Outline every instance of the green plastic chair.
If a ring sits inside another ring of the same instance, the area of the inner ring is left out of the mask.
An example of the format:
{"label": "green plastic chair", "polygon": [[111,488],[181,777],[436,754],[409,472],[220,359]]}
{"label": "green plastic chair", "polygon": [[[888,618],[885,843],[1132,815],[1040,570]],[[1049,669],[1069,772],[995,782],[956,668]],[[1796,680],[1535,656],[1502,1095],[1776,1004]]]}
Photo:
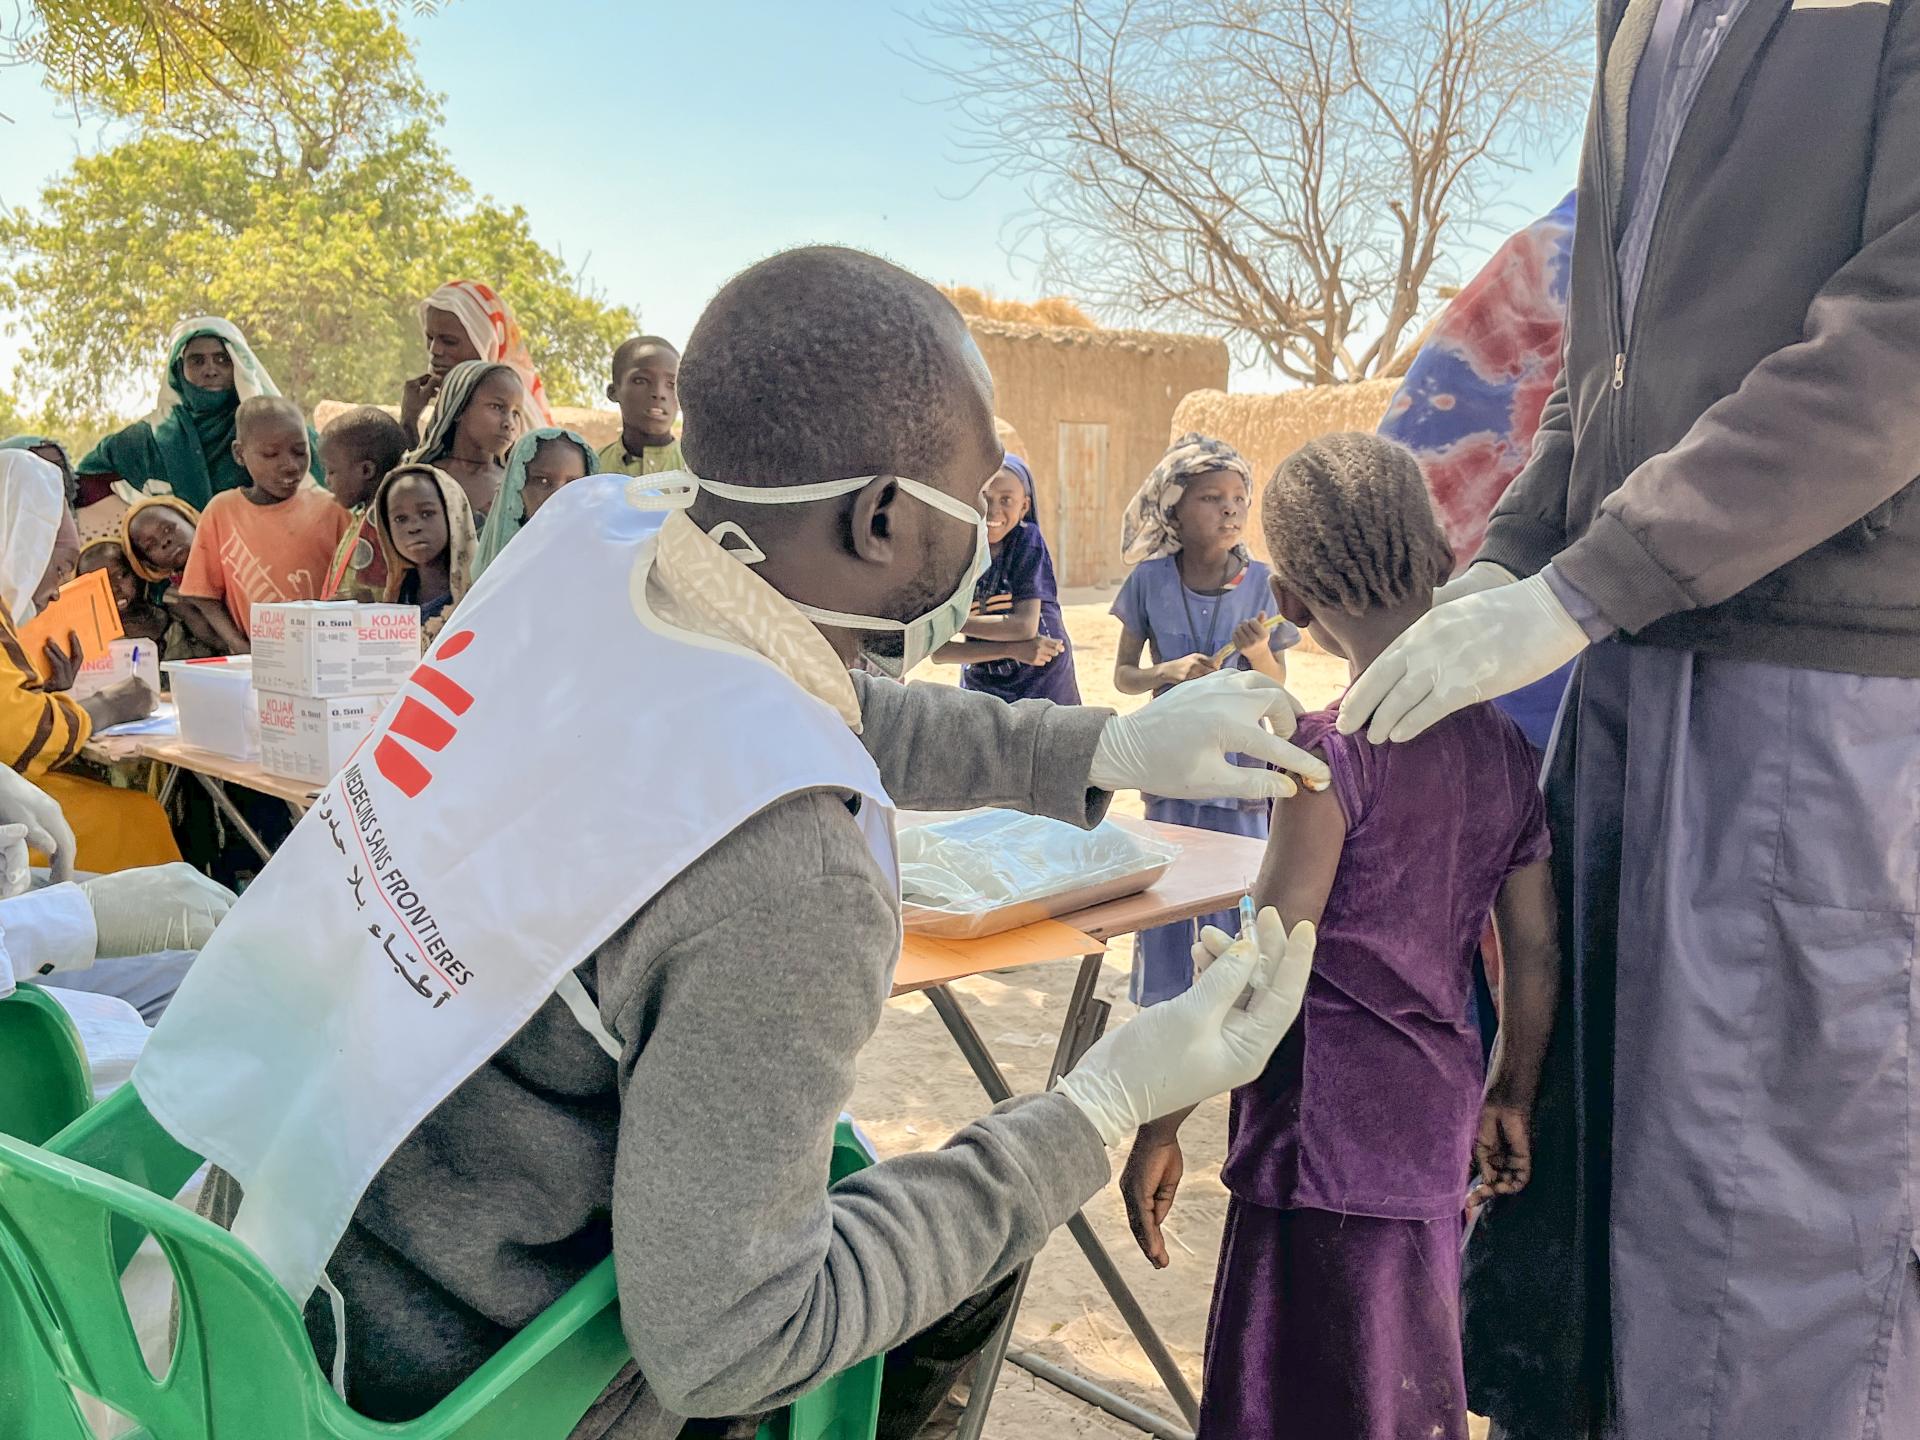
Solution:
{"label": "green plastic chair", "polygon": [[92,1102],[91,1081],[82,1042],[70,1014],[36,985],[26,984],[0,1000],[0,1133],[38,1146],[77,1118]]}
{"label": "green plastic chair", "polygon": [[[334,1393],[316,1360],[298,1307],[260,1262],[226,1231],[166,1199],[183,1187],[201,1161],[158,1127],[130,1085],[84,1115],[43,1149],[0,1137],[0,1435],[46,1440],[91,1440],[68,1386],[99,1398],[138,1424],[133,1440],[562,1440],[630,1357],[621,1329],[612,1260],[601,1264],[425,1416],[397,1425],[360,1418]],[[877,1421],[881,1362],[877,1357],[823,1384],[762,1427],[762,1440],[871,1440]],[[165,1376],[155,1380],[140,1352],[119,1286],[119,1275],[150,1233],[174,1270],[179,1312],[175,1353]],[[834,1145],[834,1179],[871,1162],[845,1123]]]}

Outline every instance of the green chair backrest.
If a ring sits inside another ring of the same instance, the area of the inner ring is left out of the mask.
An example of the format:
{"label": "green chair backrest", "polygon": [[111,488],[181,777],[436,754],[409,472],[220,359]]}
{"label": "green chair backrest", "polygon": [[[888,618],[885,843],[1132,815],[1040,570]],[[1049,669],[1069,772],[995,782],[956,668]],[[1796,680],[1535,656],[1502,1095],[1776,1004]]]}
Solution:
{"label": "green chair backrest", "polygon": [[25,984],[0,1000],[0,1134],[39,1145],[69,1124],[92,1103],[92,1087],[82,1042],[72,1019],[56,1000],[33,984]]}
{"label": "green chair backrest", "polygon": [[[227,1232],[170,1201],[201,1162],[162,1131],[128,1085],[41,1148],[0,1138],[0,1435],[46,1440],[85,1440],[90,1435],[66,1386],[91,1394],[137,1422],[144,1440],[562,1440],[630,1357],[619,1322],[612,1260],[606,1260],[424,1417],[398,1425],[368,1421],[347,1409],[318,1367],[299,1309],[259,1261]],[[877,1418],[881,1362],[877,1357],[807,1394],[761,1431],[774,1440],[871,1440]],[[165,1375],[155,1380],[139,1350],[118,1278],[146,1235],[155,1239],[175,1275],[179,1316],[175,1353]],[[871,1161],[844,1124],[835,1146],[834,1179]]]}

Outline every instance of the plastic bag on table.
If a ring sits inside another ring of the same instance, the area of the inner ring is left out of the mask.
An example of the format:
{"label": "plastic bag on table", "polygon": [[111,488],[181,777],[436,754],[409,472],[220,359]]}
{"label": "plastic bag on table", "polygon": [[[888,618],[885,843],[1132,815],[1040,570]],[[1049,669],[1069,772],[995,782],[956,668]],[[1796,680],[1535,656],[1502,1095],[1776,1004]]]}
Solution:
{"label": "plastic bag on table", "polygon": [[1001,810],[983,810],[918,825],[903,821],[899,844],[904,919],[908,929],[945,938],[971,938],[992,934],[1148,889],[1178,854],[1178,847],[1108,820],[1089,832],[1058,821]]}

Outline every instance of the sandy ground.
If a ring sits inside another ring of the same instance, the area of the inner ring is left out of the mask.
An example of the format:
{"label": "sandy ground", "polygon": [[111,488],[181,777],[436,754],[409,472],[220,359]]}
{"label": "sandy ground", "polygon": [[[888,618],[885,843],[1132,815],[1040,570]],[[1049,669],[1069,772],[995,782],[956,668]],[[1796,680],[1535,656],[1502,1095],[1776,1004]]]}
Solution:
{"label": "sandy ground", "polygon": [[[1089,1218],[1198,1391],[1208,1303],[1228,1198],[1217,1177],[1225,1149],[1225,1099],[1204,1106],[1181,1131],[1188,1171],[1167,1230],[1173,1238],[1174,1262],[1166,1272],[1153,1272],[1130,1238],[1118,1190],[1110,1185],[1088,1207]],[[982,1093],[926,1000],[916,996],[893,1001],[861,1060],[853,1110],[884,1155],[933,1148],[984,1108]],[[1171,1418],[1176,1411],[1072,1240],[1062,1231],[1039,1257],[1018,1322],[1014,1348],[1028,1348]],[[964,982],[956,987],[985,1040],[1018,1090],[1040,1088],[1070,993],[1074,967],[1064,964]],[[1009,1365],[1003,1374],[986,1434],[996,1440],[1031,1440],[1035,1437],[1134,1436],[1141,1434]],[[1142,702],[1112,690],[1113,657],[1120,627],[1107,613],[1107,598],[1076,592],[1065,611],[1084,701],[1127,710]],[[1289,657],[1289,685],[1309,708],[1327,704],[1346,683],[1344,661],[1296,649]],[[1098,993],[1113,1006],[1112,1025],[1136,1012],[1126,999],[1130,950],[1122,942],[1109,955]],[[916,678],[954,681],[957,670],[930,666]],[[1138,796],[1127,796],[1117,808],[1138,810]],[[1114,1152],[1116,1176],[1125,1152]]]}

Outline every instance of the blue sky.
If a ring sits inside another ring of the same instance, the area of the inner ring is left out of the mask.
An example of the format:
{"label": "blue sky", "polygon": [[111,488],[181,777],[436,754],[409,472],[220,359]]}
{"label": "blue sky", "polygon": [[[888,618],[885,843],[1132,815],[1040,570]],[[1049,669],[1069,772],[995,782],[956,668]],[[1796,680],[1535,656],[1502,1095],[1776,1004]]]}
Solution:
{"label": "blue sky", "polygon": [[[683,340],[705,300],[730,274],[774,250],[809,241],[838,241],[877,251],[938,282],[968,283],[1020,298],[1037,294],[1033,272],[1006,252],[1026,198],[1017,183],[981,176],[954,156],[951,115],[936,103],[940,87],[902,53],[919,35],[907,4],[852,0],[802,6],[783,0],[713,0],[703,5],[627,7],[554,0],[531,6],[498,0],[451,0],[439,14],[413,22],[421,70],[445,99],[444,143],[475,188],[527,208],[536,234],[608,297],[635,306],[648,329]],[[0,70],[0,159],[0,204],[33,203],[41,183],[99,140],[92,127],[76,125],[23,69]],[[1505,191],[1513,222],[1550,208],[1570,185],[1576,157],[1571,140],[1512,178]],[[20,338],[0,335],[0,384],[12,369]],[[1483,254],[1499,237],[1490,230],[1473,248]],[[1243,388],[1267,388],[1259,376],[1247,376]]]}

